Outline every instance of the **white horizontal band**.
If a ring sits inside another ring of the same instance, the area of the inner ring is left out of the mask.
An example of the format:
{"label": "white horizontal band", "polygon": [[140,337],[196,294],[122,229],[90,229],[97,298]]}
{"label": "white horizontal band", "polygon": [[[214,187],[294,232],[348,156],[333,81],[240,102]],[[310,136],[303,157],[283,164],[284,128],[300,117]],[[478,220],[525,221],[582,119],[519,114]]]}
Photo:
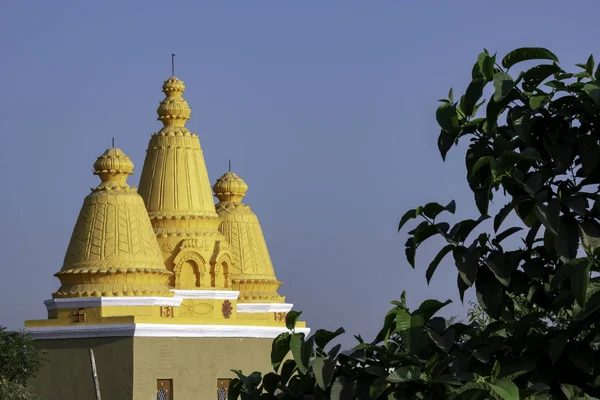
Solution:
{"label": "white horizontal band", "polygon": [[133,297],[91,297],[69,298],[59,298],[46,300],[44,303],[48,311],[64,308],[82,308],[108,306],[179,306],[183,299],[178,297]]}
{"label": "white horizontal band", "polygon": [[277,312],[289,312],[292,308],[294,304],[284,303],[237,303],[237,307],[236,309],[237,313],[254,313]]}
{"label": "white horizontal band", "polygon": [[233,300],[237,300],[239,296],[240,291],[224,290],[190,290],[172,289],[171,291],[176,295],[174,296],[178,298],[193,299],[210,299]]}
{"label": "white horizontal band", "polygon": [[[271,327],[224,325],[191,325],[130,323],[132,324],[125,324],[87,325],[73,326],[45,327],[29,328],[25,330],[30,333],[34,339],[41,340],[106,337],[216,337],[251,338],[274,338],[288,330],[284,327]],[[310,328],[297,328],[295,332],[309,334]]]}

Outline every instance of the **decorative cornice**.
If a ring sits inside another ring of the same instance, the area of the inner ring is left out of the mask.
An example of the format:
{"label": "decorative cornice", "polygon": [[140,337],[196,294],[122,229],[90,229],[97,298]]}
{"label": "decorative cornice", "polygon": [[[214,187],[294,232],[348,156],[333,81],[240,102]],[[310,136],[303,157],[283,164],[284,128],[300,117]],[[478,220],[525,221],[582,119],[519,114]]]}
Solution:
{"label": "decorative cornice", "polygon": [[[107,337],[181,337],[194,338],[206,337],[257,338],[271,339],[288,330],[284,327],[271,327],[228,325],[186,325],[164,324],[132,324],[83,325],[75,326],[45,327],[31,328],[26,329],[34,339],[40,340],[86,338]],[[310,328],[297,328],[295,332],[310,334]]]}
{"label": "decorative cornice", "polygon": [[237,313],[258,313],[277,312],[281,312],[288,313],[292,308],[294,304],[286,303],[238,303],[236,309]]}
{"label": "decorative cornice", "polygon": [[69,298],[59,298],[46,300],[44,303],[48,311],[56,309],[71,308],[79,308],[117,306],[179,306],[184,298],[176,297],[141,297],[91,297]]}
{"label": "decorative cornice", "polygon": [[240,292],[231,290],[185,290],[173,289],[174,297],[182,299],[210,299],[233,300],[237,300],[239,296]]}

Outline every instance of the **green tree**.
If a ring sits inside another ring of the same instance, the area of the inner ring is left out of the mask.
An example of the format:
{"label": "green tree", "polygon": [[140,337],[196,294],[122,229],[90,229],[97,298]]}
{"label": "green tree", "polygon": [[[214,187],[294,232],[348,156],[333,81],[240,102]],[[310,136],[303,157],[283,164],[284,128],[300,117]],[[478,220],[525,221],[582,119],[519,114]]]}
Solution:
{"label": "green tree", "polygon": [[[326,351],[327,341],[338,334],[321,330],[307,338],[293,330],[297,314],[291,312],[287,323],[292,332],[281,335],[273,342],[272,357],[274,371],[264,376],[256,372],[248,376],[237,370],[239,377],[230,385],[230,398],[259,399],[283,398],[382,399],[591,399],[600,397],[600,354],[597,349],[600,325],[595,322],[600,318],[600,223],[600,73],[591,55],[576,73],[562,70],[554,53],[542,48],[519,48],[496,62],[497,56],[486,51],[480,54],[471,71],[471,81],[462,97],[455,102],[452,89],[437,110],[436,119],[441,128],[437,143],[443,160],[454,145],[468,140],[465,158],[467,181],[479,213],[473,217],[451,225],[440,218],[456,211],[454,200],[446,206],[433,202],[406,212],[399,223],[399,232],[410,219],[419,221],[406,240],[406,258],[414,269],[418,247],[431,237],[441,237],[446,243],[425,270],[429,282],[441,261],[451,253],[457,273],[457,287],[462,300],[466,290],[474,290],[481,313],[477,324],[448,323],[435,315],[446,303],[427,299],[417,310],[409,311],[403,298],[394,303],[377,338],[367,344],[358,336],[359,344],[350,352],[340,354],[338,346]],[[533,60],[543,61],[515,74],[511,69],[517,64]],[[482,99],[487,87],[494,90],[488,100]],[[489,206],[493,200],[498,210],[493,212]],[[282,362],[290,351],[293,358]]]}
{"label": "green tree", "polygon": [[27,333],[9,331],[5,328],[0,326],[0,399],[5,400],[32,400],[38,398],[32,394],[27,385],[29,380],[34,376],[39,369],[41,361],[41,357],[32,340]]}

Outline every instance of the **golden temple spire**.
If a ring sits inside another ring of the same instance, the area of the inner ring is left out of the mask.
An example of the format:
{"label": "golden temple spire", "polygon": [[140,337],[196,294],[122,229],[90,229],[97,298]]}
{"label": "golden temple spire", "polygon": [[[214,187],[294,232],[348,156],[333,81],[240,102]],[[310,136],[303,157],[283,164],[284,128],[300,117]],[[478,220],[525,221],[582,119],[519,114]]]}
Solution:
{"label": "golden temple spire", "polygon": [[172,76],[164,82],[162,89],[166,96],[157,110],[158,118],[164,125],[160,131],[151,136],[139,184],[139,193],[144,201],[155,233],[163,253],[163,259],[168,270],[174,272],[171,283],[176,289],[187,289],[229,288],[228,274],[230,261],[227,249],[227,242],[218,229],[220,221],[216,212],[209,179],[198,135],[191,133],[185,126],[186,121],[190,119],[191,110],[186,101],[182,98],[185,88],[184,82]]}
{"label": "golden temple spire", "polygon": [[186,121],[190,119],[191,110],[186,100],[182,98],[182,95],[185,90],[185,85],[182,81],[173,76],[164,82],[162,89],[166,96],[157,110],[158,118],[166,127],[171,125],[183,127]]}
{"label": "golden temple spire", "polygon": [[220,232],[229,240],[233,268],[231,273],[232,289],[240,291],[239,302],[282,302],[286,299],[277,293],[277,289],[281,284],[276,277],[261,227],[257,217],[248,205],[241,203],[248,189],[247,185],[239,176],[232,172],[227,172],[217,180],[213,187],[214,194],[220,201],[216,206],[216,210],[222,221],[219,227]]}
{"label": "golden temple spire", "polygon": [[146,204],[151,220],[158,218],[202,217],[207,216],[217,218],[212,197],[208,175],[198,136],[191,133],[185,126],[186,121],[190,119],[191,110],[186,101],[181,97],[185,90],[184,82],[173,76],[164,82],[162,89],[166,96],[157,109],[158,119],[165,125],[161,130],[153,135],[150,141],[139,184],[139,192]]}
{"label": "golden temple spire", "polygon": [[247,184],[237,175],[233,172],[229,171],[217,180],[213,187],[214,195],[222,202],[241,202],[246,195],[248,188]]}
{"label": "golden temple spire", "polygon": [[133,173],[133,163],[120,149],[112,148],[105,151],[94,163],[94,174],[99,176],[101,182],[85,199],[74,229],[65,257],[62,269],[56,274],[62,285],[53,297],[147,296],[172,296],[168,286],[168,281],[171,274],[164,266],[162,256],[148,217],[143,201],[134,188],[129,186],[126,181],[127,177]]}

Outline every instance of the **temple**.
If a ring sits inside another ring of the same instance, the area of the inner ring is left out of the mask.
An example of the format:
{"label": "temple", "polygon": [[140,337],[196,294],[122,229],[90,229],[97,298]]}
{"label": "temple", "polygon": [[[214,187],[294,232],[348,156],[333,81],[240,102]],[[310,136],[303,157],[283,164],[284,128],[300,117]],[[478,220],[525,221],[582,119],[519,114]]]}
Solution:
{"label": "temple", "polygon": [[[172,76],[163,85],[164,97],[156,113],[164,126],[150,138],[138,189],[126,183],[134,168],[133,163],[121,149],[107,149],[92,166],[100,181],[84,199],[61,269],[55,274],[61,285],[45,303],[48,319],[25,321],[25,327],[37,341],[46,361],[35,382],[36,392],[45,398],[74,400],[95,399],[96,393],[92,370],[97,370],[97,385],[102,397],[115,400],[148,399],[166,400],[227,399],[227,383],[233,376],[232,369],[269,371],[272,339],[286,330],[285,317],[292,307],[278,291],[281,284],[276,277],[258,218],[243,201],[249,186],[238,176],[229,170],[211,186],[198,136],[185,128],[192,112],[183,96],[184,82]],[[305,322],[298,322],[296,331],[308,333]]]}

